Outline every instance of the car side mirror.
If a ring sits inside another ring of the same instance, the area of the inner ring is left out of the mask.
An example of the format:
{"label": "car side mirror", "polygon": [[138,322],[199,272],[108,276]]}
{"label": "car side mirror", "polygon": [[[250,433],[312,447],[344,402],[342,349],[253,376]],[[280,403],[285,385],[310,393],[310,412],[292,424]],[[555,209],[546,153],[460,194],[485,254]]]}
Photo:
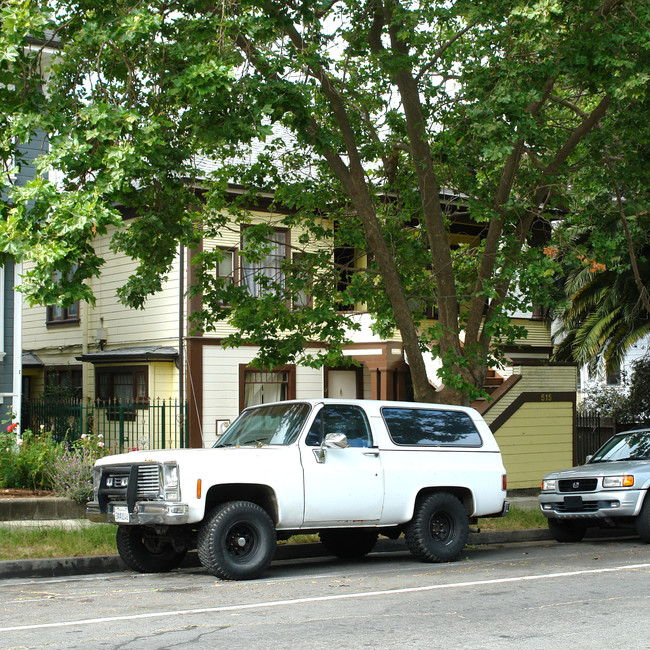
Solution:
{"label": "car side mirror", "polygon": [[324,463],[326,459],[326,448],[345,448],[348,446],[346,434],[338,433],[337,432],[326,434],[325,438],[322,442],[319,449],[314,450],[315,455],[318,463]]}
{"label": "car side mirror", "polygon": [[587,455],[585,460],[585,464],[589,463],[593,457],[593,455]]}

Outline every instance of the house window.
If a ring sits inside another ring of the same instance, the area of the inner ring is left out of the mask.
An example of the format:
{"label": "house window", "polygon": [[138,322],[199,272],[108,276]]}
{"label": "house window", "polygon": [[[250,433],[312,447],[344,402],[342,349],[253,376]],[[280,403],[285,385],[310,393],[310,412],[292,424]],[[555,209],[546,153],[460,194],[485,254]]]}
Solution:
{"label": "house window", "polygon": [[247,367],[242,365],[240,369],[240,409],[259,404],[295,399],[295,366],[286,366],[270,372]]}
{"label": "house window", "polygon": [[[294,271],[302,280],[309,280],[309,272],[305,267],[306,254],[302,253],[296,253],[293,255]],[[303,309],[312,307],[313,303],[312,295],[305,291],[301,290],[296,292],[293,299],[293,309]]]}
{"label": "house window", "polygon": [[122,367],[96,368],[96,398],[101,401],[112,401],[133,402],[141,404],[146,404],[148,400],[148,370],[146,366],[126,366]]}
{"label": "house window", "polygon": [[65,399],[74,398],[80,398],[82,395],[82,369],[67,366],[62,368],[52,367],[46,368],[44,373],[45,387],[45,394],[49,397],[53,397]]}
{"label": "house window", "polygon": [[620,365],[617,365],[616,367],[606,373],[606,381],[607,385],[621,385],[621,374]]}
{"label": "house window", "polygon": [[66,308],[58,306],[48,306],[46,316],[47,324],[48,326],[65,324],[79,324],[79,303],[77,302]]}
{"label": "house window", "polygon": [[[73,325],[79,323],[79,303],[78,301],[67,307],[63,307],[56,305],[47,306],[46,311],[46,326]],[[61,274],[58,270],[54,275],[54,282],[61,282]],[[69,274],[70,278],[76,271],[77,265],[74,265]]]}
{"label": "house window", "polygon": [[[276,293],[278,285],[284,288],[284,277],[283,264],[288,255],[288,230],[282,229],[277,229],[273,232],[270,243],[271,249],[264,259],[254,261],[242,257],[240,276],[241,284],[246,287],[252,296],[259,297],[268,292]],[[247,235],[245,228],[242,233],[242,250],[246,248]]]}
{"label": "house window", "polygon": [[233,284],[235,279],[236,263],[236,249],[230,248],[229,249],[223,248],[219,248],[219,250],[223,256],[222,260],[216,262],[216,277],[221,278],[225,286],[229,284]]}

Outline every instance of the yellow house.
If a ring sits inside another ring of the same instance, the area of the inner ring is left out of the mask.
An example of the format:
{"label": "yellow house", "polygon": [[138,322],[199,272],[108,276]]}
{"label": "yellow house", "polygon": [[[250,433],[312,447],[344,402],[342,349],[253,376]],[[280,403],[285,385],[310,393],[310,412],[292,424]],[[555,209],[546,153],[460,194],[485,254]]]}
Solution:
{"label": "yellow house", "polygon": [[[235,222],[218,239],[204,239],[196,250],[179,250],[163,291],[149,298],[144,310],[129,309],[118,302],[115,291],[124,284],[135,266],[132,260],[108,249],[114,230],[96,239],[97,252],[107,260],[101,277],[92,281],[97,304],[78,303],[65,310],[57,307],[25,307],[23,318],[23,371],[27,398],[33,402],[45,390],[82,398],[82,404],[94,407],[83,423],[84,431],[105,432],[119,448],[175,445],[210,446],[243,409],[250,404],[281,399],[331,397],[409,400],[409,369],[399,337],[384,341],[371,332],[368,314],[356,312],[349,315],[362,326],[344,352],[359,363],[354,367],[317,369],[292,365],[263,372],[250,366],[259,349],[251,344],[229,349],[221,344],[233,327],[223,321],[212,331],[195,334],[189,329],[189,314],[201,308],[201,297],[187,299],[185,291],[192,282],[192,258],[203,249],[221,248],[225,256],[214,272],[232,282],[247,282],[252,293],[260,290],[239,255],[246,235]],[[510,363],[490,376],[492,399],[475,403],[495,432],[502,448],[511,488],[535,488],[546,472],[571,464],[576,368],[547,363],[552,347],[547,326],[533,314],[514,314],[530,334],[506,350]],[[260,210],[251,213],[251,219],[278,224],[274,241],[275,250],[263,263],[271,266],[288,257],[301,232],[280,227],[280,215]],[[164,424],[153,407],[162,402],[175,409],[163,412]],[[130,404],[126,413],[119,413],[120,403]],[[432,362],[430,377],[436,383],[435,366]],[[323,346],[315,340],[314,351]]]}

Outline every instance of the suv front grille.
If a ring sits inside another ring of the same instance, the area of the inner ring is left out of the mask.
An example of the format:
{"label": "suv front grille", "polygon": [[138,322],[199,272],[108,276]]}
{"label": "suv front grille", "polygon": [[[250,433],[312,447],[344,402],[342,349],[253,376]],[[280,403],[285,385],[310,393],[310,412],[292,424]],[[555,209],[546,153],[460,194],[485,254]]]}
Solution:
{"label": "suv front grille", "polygon": [[559,481],[559,492],[569,493],[574,492],[587,492],[596,491],[598,484],[598,479],[594,478],[581,478],[579,479],[564,479]]}
{"label": "suv front grille", "polygon": [[137,499],[157,500],[161,495],[161,472],[159,463],[146,463],[146,464],[103,466],[98,493],[98,499],[100,506],[100,511],[105,512],[109,502],[126,502],[131,511]]}
{"label": "suv front grille", "polygon": [[160,492],[160,473],[158,464],[149,464],[138,466],[137,495],[139,497],[157,497]]}

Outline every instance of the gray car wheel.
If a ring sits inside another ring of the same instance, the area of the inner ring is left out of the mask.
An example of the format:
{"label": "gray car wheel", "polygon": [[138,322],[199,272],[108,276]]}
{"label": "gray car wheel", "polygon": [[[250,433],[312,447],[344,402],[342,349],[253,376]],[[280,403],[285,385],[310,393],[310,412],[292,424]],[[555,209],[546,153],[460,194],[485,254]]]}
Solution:
{"label": "gray car wheel", "polygon": [[646,543],[650,543],[650,498],[647,494],[639,514],[636,518],[635,523],[636,530],[642,541]]}

